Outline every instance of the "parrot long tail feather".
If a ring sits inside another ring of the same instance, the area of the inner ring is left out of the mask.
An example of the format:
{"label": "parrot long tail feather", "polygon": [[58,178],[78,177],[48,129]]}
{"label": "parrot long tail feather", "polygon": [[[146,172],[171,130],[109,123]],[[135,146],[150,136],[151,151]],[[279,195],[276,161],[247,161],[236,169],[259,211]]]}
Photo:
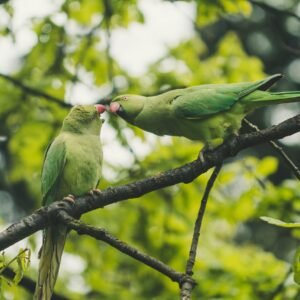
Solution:
{"label": "parrot long tail feather", "polygon": [[252,108],[256,108],[268,105],[275,104],[298,102],[300,101],[300,91],[292,91],[290,92],[256,92],[255,97],[251,97],[251,95],[250,95],[242,100],[248,107]]}
{"label": "parrot long tail feather", "polygon": [[61,258],[63,251],[66,238],[68,232],[67,227],[60,225],[50,227],[46,230],[40,257],[39,270],[38,278],[34,298],[36,300],[50,300],[53,292],[55,283],[57,279]]}
{"label": "parrot long tail feather", "polygon": [[240,92],[239,97],[240,98],[242,98],[258,90],[259,91],[263,91],[267,90],[275,83],[282,78],[282,75],[280,74],[275,74],[271,76],[252,85],[248,88]]}
{"label": "parrot long tail feather", "polygon": [[270,93],[271,95],[276,96],[282,97],[281,96],[287,97],[291,97],[291,99],[296,97],[299,101],[300,95],[300,91],[287,91],[285,92],[274,92]]}

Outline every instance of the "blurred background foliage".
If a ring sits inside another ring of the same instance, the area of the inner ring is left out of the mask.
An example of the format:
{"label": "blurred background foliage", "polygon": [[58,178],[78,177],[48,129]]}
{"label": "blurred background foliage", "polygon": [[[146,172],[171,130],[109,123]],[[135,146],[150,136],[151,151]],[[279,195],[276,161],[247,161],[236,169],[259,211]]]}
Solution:
{"label": "blurred background foliage", "polygon": [[[30,18],[24,25],[35,37],[30,49],[20,57],[14,69],[8,75],[18,80],[18,85],[7,78],[0,76],[0,221],[3,227],[40,207],[40,172],[45,148],[57,133],[68,110],[67,104],[98,102],[97,99],[72,100],[80,86],[96,91],[99,99],[121,93],[155,94],[167,89],[206,83],[224,83],[256,80],[277,72],[284,73],[286,77],[274,88],[278,90],[300,90],[300,5],[298,0],[257,1],[235,0],[170,1],[152,0],[157,3],[163,2],[180,10],[180,3],[193,6],[194,14],[190,19],[193,31],[187,39],[168,47],[166,53],[147,66],[144,72],[137,77],[119,64],[110,51],[114,32],[129,30],[134,24],[146,22],[140,1],[56,0],[57,9],[38,17]],[[273,227],[258,219],[263,214],[287,221],[299,221],[300,201],[300,184],[270,146],[263,145],[243,152],[236,158],[227,161],[212,191],[204,221],[195,271],[195,278],[198,283],[194,292],[194,299],[300,299],[300,292],[290,276],[290,263],[300,237],[299,231]],[[184,271],[193,229],[193,224],[209,172],[187,185],[183,184],[148,194],[139,199],[127,201],[87,214],[82,218],[85,222],[105,228],[121,239],[154,256],[180,271]],[[68,239],[56,291],[72,299],[174,299],[179,294],[178,286],[160,274],[109,247],[88,237],[71,234]],[[196,158],[201,145],[182,138],[159,138],[129,126],[119,119],[107,115],[102,134],[105,156],[101,189],[136,180],[183,164]],[[0,40],[8,39],[13,43],[18,40],[18,28],[13,25],[18,16],[16,12],[17,1],[1,1],[6,3],[1,5]],[[262,128],[286,118],[292,113],[299,112],[299,104],[261,109],[249,118]],[[31,299],[31,295],[20,287],[2,282],[2,296],[6,299]],[[37,269],[36,254],[42,240],[35,235],[24,242],[33,251],[31,267],[25,274],[35,280]],[[285,139],[282,145],[299,165],[299,134],[293,139]],[[48,95],[42,97],[34,91],[40,91]]]}

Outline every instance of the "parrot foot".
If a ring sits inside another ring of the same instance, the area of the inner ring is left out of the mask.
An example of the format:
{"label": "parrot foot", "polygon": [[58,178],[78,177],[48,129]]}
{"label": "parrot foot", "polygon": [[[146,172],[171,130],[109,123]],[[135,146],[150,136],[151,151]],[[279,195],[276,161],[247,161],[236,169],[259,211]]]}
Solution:
{"label": "parrot foot", "polygon": [[88,194],[91,194],[89,195],[94,196],[96,193],[96,195],[100,195],[101,194],[101,190],[99,189],[91,189]]}
{"label": "parrot foot", "polygon": [[202,164],[206,161],[205,160],[204,155],[205,155],[212,151],[214,149],[212,149],[208,146],[204,146],[200,152],[199,153],[198,158]]}
{"label": "parrot foot", "polygon": [[199,154],[198,158],[200,161],[202,165],[204,162],[204,157],[203,150],[201,150]]}
{"label": "parrot foot", "polygon": [[69,195],[63,198],[63,200],[70,202],[74,204],[75,200],[75,196],[70,194]]}
{"label": "parrot foot", "polygon": [[217,138],[210,140],[202,149],[199,154],[198,158],[202,164],[204,163],[205,159],[204,160],[204,155],[209,155],[214,150],[218,147],[223,144],[224,140],[223,138]]}

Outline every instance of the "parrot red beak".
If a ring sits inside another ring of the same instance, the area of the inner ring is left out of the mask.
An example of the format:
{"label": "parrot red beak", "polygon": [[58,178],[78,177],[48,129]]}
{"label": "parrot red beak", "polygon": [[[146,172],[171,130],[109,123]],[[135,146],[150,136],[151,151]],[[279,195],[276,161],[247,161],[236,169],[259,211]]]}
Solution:
{"label": "parrot red beak", "polygon": [[105,113],[106,109],[105,105],[100,104],[96,104],[98,105],[95,105],[96,110],[99,115],[101,115],[104,111]]}
{"label": "parrot red beak", "polygon": [[120,106],[121,107],[119,103],[115,102],[114,102],[110,104],[110,110],[112,113],[116,113],[120,110]]}

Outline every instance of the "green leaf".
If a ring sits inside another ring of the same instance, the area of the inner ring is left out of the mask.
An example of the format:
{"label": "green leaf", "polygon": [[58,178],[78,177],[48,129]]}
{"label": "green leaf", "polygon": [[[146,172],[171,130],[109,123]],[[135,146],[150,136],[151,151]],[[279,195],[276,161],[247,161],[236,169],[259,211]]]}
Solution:
{"label": "green leaf", "polygon": [[296,251],[294,258],[293,265],[294,277],[294,281],[298,284],[300,285],[300,249],[299,247]]}
{"label": "green leaf", "polygon": [[281,227],[288,228],[300,228],[300,223],[289,223],[282,221],[278,219],[273,218],[265,216],[261,216],[260,219],[270,224]]}
{"label": "green leaf", "polygon": [[278,159],[277,159],[274,157],[265,157],[260,163],[257,169],[257,172],[262,175],[265,176],[267,176],[274,173],[277,170],[278,166]]}
{"label": "green leaf", "polygon": [[20,249],[19,253],[17,257],[18,268],[16,272],[16,274],[13,280],[13,283],[18,284],[21,280],[23,277],[24,273],[28,267],[29,265],[30,259],[30,255],[31,253],[29,249]]}

